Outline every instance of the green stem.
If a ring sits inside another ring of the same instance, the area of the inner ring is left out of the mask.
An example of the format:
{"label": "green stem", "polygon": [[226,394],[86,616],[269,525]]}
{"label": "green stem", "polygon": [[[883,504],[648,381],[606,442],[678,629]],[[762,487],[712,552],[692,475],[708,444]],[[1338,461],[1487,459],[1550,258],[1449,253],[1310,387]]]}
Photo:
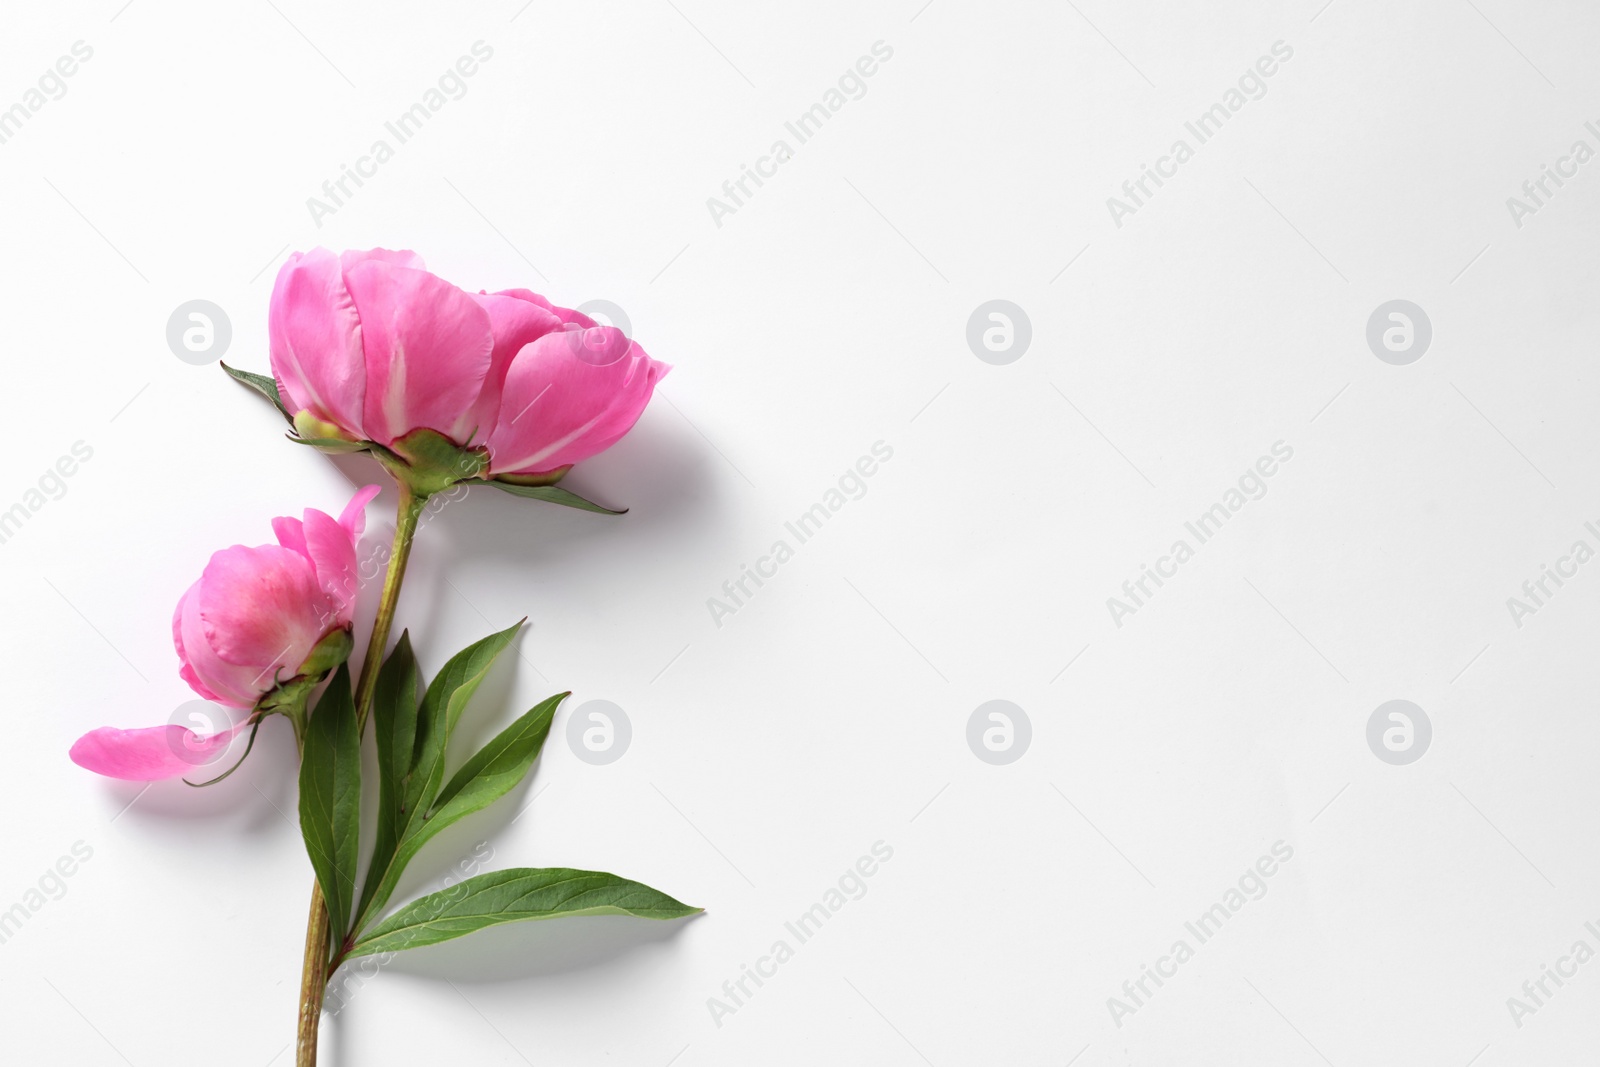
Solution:
{"label": "green stem", "polygon": [[[386,649],[411,546],[428,495],[414,492],[404,479],[398,480],[399,498],[395,535],[371,636],[355,692],[358,733],[362,732],[371,706],[379,669]],[[296,1067],[315,1067],[321,1014],[328,981],[333,971],[329,965],[331,933],[327,909],[319,887],[314,882],[307,927],[298,1022]]]}
{"label": "green stem", "polygon": [[427,496],[416,494],[404,481],[400,481],[396,531],[371,637],[355,692],[358,733],[362,732],[372,702],[379,670],[386,648],[411,547],[421,515],[426,505]]}

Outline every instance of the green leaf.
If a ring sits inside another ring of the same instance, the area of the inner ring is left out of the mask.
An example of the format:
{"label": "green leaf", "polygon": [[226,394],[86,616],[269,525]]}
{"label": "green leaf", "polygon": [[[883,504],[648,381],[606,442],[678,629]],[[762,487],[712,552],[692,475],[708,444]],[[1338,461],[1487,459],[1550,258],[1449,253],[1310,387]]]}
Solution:
{"label": "green leaf", "polygon": [[426,789],[407,794],[426,799],[424,803],[406,805],[418,814],[432,804],[442,781],[445,747],[466,705],[499,655],[519,632],[525,620],[519,620],[516,624],[470,645],[449,660],[427,689],[419,718],[412,766],[413,790],[422,782],[427,782]]}
{"label": "green leaf", "polygon": [[377,678],[372,709],[379,774],[379,803],[375,843],[361,900],[360,914],[366,912],[366,903],[376,892],[398,846],[403,812],[402,807],[404,782],[411,769],[417,731],[419,674],[408,631],[403,631],[394,649],[381,668]]}
{"label": "green leaf", "polygon": [[547,699],[520,717],[465,763],[418,819],[414,811],[397,813],[394,828],[404,827],[397,839],[385,838],[383,826],[379,832],[379,850],[375,850],[356,931],[387,902],[406,866],[429,840],[450,825],[492,804],[520,783],[537,757],[549,732],[555,711],[568,692]]}
{"label": "green leaf", "polygon": [[443,779],[445,752],[448,740],[465,706],[496,659],[521,628],[522,622],[473,644],[452,658],[428,687],[417,719],[408,770],[400,779],[399,802],[394,825],[396,845],[393,855],[383,864],[373,863],[376,874],[369,873],[366,897],[355,929],[363,927],[388,901],[403,870],[429,836],[448,823],[433,828],[426,816],[439,794]]}
{"label": "green leaf", "polygon": [[299,781],[299,807],[301,826],[306,846],[328,909],[334,944],[340,944],[349,928],[359,846],[360,750],[348,665],[341,665],[306,725]]}
{"label": "green leaf", "polygon": [[283,403],[275,379],[271,377],[237,369],[222,363],[220,365],[224,371],[236,380],[260,393],[270,400],[277,409],[292,426],[293,418]]}
{"label": "green leaf", "polygon": [[467,761],[443,788],[424,817],[430,835],[467,815],[482,809],[508,792],[524,777],[538,755],[547,736],[557,707],[571,692],[566,692],[548,698],[520,717]]}
{"label": "green leaf", "polygon": [[540,500],[592,512],[614,515],[626,514],[627,509],[613,510],[587,500],[570,491],[555,485],[537,486],[518,485],[491,479],[487,483],[509,493],[527,498]]}
{"label": "green leaf", "polygon": [[476,875],[450,888],[418,899],[379,924],[353,946],[348,957],[414,948],[441,942],[503,923],[582,915],[620,914],[662,920],[686,917],[704,909],[688,906],[648,886],[607,873],[558,868],[542,869],[519,868]]}

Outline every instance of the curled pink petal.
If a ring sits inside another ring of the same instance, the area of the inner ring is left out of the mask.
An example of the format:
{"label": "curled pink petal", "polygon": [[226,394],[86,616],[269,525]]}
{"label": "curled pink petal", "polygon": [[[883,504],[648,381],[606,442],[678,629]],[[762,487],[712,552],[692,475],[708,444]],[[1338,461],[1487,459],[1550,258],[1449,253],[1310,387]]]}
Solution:
{"label": "curled pink petal", "polygon": [[289,678],[330,626],[327,622],[337,612],[319,584],[314,570],[301,555],[275,544],[251,548],[237,546],[214,553],[202,576],[198,599],[206,640],[221,660],[231,664],[257,668],[262,692],[271,687],[278,671]]}
{"label": "curled pink petal", "polygon": [[[185,645],[183,634],[184,617],[187,604],[194,596],[199,584],[198,579],[183,595],[176,606],[172,621],[172,628],[174,644],[180,660],[180,676],[202,698],[221,703],[227,703],[206,684],[195,671]],[[203,636],[199,636],[199,640],[203,643]]]}
{"label": "curled pink petal", "polygon": [[540,298],[537,302],[512,294],[478,294],[474,298],[488,313],[493,340],[491,362],[480,394],[467,421],[466,433],[472,433],[472,440],[460,439],[461,444],[477,444],[487,439],[495,424],[499,408],[504,380],[513,359],[522,348],[542,336],[560,329],[564,320]]}
{"label": "curled pink petal", "polygon": [[[201,613],[201,591],[204,581],[202,576],[179,603],[181,636],[186,668],[179,672],[201,696],[231,707],[249,708],[275,684],[271,663],[264,666],[230,663],[220,657],[209,639]],[[310,572],[310,564],[306,561],[305,568]]]}
{"label": "curled pink petal", "polygon": [[310,558],[306,548],[306,539],[301,520],[286,515],[272,519],[272,527],[280,545],[298,553],[309,560]]}
{"label": "curled pink petal", "polygon": [[500,291],[489,295],[514,298],[531,303],[550,311],[564,324],[575,323],[585,328],[593,327],[598,324],[593,319],[581,312],[555,305],[544,297],[527,289],[514,288]]}
{"label": "curled pink petal", "polygon": [[382,492],[379,484],[370,484],[359,489],[342,511],[338,521],[345,530],[353,545],[359,541],[365,526],[365,507]]}
{"label": "curled pink petal", "polygon": [[491,473],[540,473],[581,461],[607,448],[631,429],[645,408],[657,383],[671,368],[654,360],[619,330],[608,326],[549,333],[523,348],[514,359],[504,385],[499,418],[487,442],[491,457]]}
{"label": "curled pink petal", "polygon": [[194,774],[200,768],[216,761],[227,748],[236,734],[248,725],[247,720],[204,738],[183,726],[171,725],[125,730],[112,727],[101,727],[80,737],[69,750],[69,757],[79,766],[105,776],[134,781],[150,781]]}
{"label": "curled pink petal", "polygon": [[324,632],[336,625],[346,627],[351,625],[359,582],[355,546],[345,526],[317,509],[307,509],[304,518],[304,528],[308,557],[313,565],[317,582],[333,606],[334,618],[321,620],[320,629]]}

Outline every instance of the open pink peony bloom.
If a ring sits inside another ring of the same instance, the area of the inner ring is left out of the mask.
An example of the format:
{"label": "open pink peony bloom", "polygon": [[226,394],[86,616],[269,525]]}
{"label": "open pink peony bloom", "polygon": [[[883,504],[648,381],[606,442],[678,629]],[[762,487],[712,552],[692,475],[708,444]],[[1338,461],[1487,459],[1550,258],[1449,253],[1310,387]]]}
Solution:
{"label": "open pink peony bloom", "polygon": [[[337,663],[326,663],[325,637],[351,630],[358,583],[356,545],[364,525],[364,507],[380,490],[375,484],[358,490],[337,520],[318,510],[307,509],[302,520],[283,516],[272,521],[279,544],[250,547],[236,545],[213,554],[203,573],[180,598],[171,623],[182,678],[204,699],[234,708],[253,709],[282,683],[298,678],[320,676]],[[226,748],[234,733],[250,723],[248,716],[233,727],[204,738],[179,725],[123,730],[105,726],[81,737],[69,751],[74,763],[101,774],[135,781],[182,776]]]}
{"label": "open pink peony bloom", "polygon": [[433,430],[463,448],[487,446],[490,461],[486,476],[543,474],[561,469],[607,448],[634,425],[668,366],[654,360],[620,332],[523,289],[469,294],[428,272],[414,253],[377,250],[336,254],[321,248],[291,256],[278,275],[269,313],[271,367],[291,416],[306,414],[345,438],[389,447],[416,429]]}

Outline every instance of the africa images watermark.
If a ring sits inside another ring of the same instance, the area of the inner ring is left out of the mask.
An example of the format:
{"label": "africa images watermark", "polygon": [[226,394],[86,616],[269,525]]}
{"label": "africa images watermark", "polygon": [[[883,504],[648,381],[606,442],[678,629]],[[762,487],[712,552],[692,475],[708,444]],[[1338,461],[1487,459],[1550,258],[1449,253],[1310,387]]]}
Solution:
{"label": "africa images watermark", "polygon": [[80,465],[93,457],[95,451],[84,440],[78,440],[70,446],[70,453],[61,456],[38,477],[36,486],[26,490],[19,501],[0,512],[0,544],[9,543],[31,517],[45,507],[47,503],[63,498],[68,492],[67,480],[78,472]]}
{"label": "africa images watermark", "polygon": [[[1577,976],[1580,967],[1596,956],[1595,950],[1588,941],[1580,938],[1571,945],[1569,952],[1555,959],[1554,967],[1541,963],[1538,977],[1524,981],[1521,987],[1521,997],[1513,996],[1507,998],[1506,1005],[1512,1021],[1518,1030],[1524,1026],[1526,1017],[1537,1014],[1569,980]],[[1584,923],[1585,932],[1600,942],[1600,929],[1593,920]]]}
{"label": "africa images watermark", "polygon": [[757,158],[754,165],[742,164],[740,176],[723,182],[722,197],[712,196],[705,201],[713,223],[721,229],[724,216],[735,214],[764,184],[764,180],[776,176],[779,166],[794,158],[795,148],[808,142],[850,100],[859,100],[867,94],[867,79],[876,74],[881,63],[887,63],[894,55],[894,49],[881,39],[872,44],[869,55],[862,55],[838,77],[836,85],[825,90],[820,100],[784,126],[794,145],[781,138],[774,141],[766,154]]}
{"label": "africa images watermark", "polygon": [[1193,558],[1198,547],[1208,543],[1232,516],[1242,510],[1248,502],[1262,499],[1268,493],[1268,481],[1294,454],[1293,448],[1282,439],[1272,444],[1269,455],[1263,455],[1238,478],[1236,487],[1225,489],[1219,502],[1213,504],[1193,520],[1185,522],[1185,529],[1196,540],[1193,546],[1184,538],[1177,539],[1166,554],[1157,558],[1154,565],[1141,564],[1139,575],[1122,583],[1123,597],[1107,597],[1106,605],[1115,626],[1120,630],[1126,617],[1137,613],[1169,579],[1177,576],[1179,567]]}
{"label": "africa images watermark", "polygon": [[69,854],[62,855],[40,875],[35,884],[26,890],[19,901],[0,914],[0,945],[9,942],[35,914],[42,910],[49,902],[63,898],[68,890],[67,880],[77,873],[81,866],[92,858],[95,850],[81,839],[70,845]]}
{"label": "africa images watermark", "polygon": [[84,41],[79,39],[70,46],[69,54],[62,55],[38,77],[36,84],[23,92],[20,101],[0,111],[0,144],[6,143],[16,136],[27,122],[51,101],[58,101],[68,93],[67,80],[79,71],[81,63],[87,63],[94,55],[94,49]]}
{"label": "africa images watermark", "polygon": [[1164,980],[1174,978],[1178,973],[1179,967],[1194,957],[1197,946],[1206,944],[1216,936],[1227,922],[1250,902],[1262,899],[1268,893],[1268,880],[1294,856],[1293,847],[1280,839],[1239,876],[1235,886],[1230,886],[1219,900],[1195,919],[1184,923],[1185,930],[1196,941],[1193,946],[1185,936],[1175,940],[1167,953],[1157,958],[1154,967],[1141,963],[1139,977],[1124,981],[1121,989],[1122,997],[1107,997],[1107,1007],[1115,1027],[1121,1029],[1126,1017],[1136,1014],[1165,984]]}
{"label": "africa images watermark", "polygon": [[859,900],[868,893],[868,881],[894,856],[894,849],[881,839],[870,845],[870,853],[861,856],[822,894],[821,898],[793,920],[784,923],[784,931],[789,936],[776,939],[765,954],[756,958],[754,966],[741,963],[739,976],[724,981],[720,996],[711,996],[705,1001],[712,1021],[720,1030],[726,1017],[736,1014],[764,985],[778,974],[779,967],[795,957],[798,947],[810,941],[834,915],[838,914],[849,902]]}
{"label": "africa images watermark", "polygon": [[[1506,205],[1515,228],[1521,229],[1525,218],[1537,214],[1569,180],[1578,176],[1581,167],[1596,156],[1596,149],[1586,140],[1581,138],[1574,141],[1567,154],[1557,158],[1553,167],[1542,163],[1539,175],[1523,182],[1521,187],[1522,197],[1514,195],[1507,198]],[[1600,145],[1600,128],[1592,121],[1585,121],[1584,128]]]}
{"label": "africa images watermark", "polygon": [[725,616],[733,615],[746,606],[760,588],[777,575],[779,567],[794,557],[797,547],[806,543],[836,514],[849,502],[861,499],[867,493],[868,481],[894,454],[893,448],[880,439],[872,445],[869,454],[863,455],[837,479],[836,486],[825,491],[821,500],[784,525],[794,544],[784,537],[776,540],[766,554],[757,558],[753,567],[742,563],[739,575],[723,582],[722,596],[707,597],[706,604],[713,624],[720,630]]}
{"label": "africa images watermark", "polygon": [[[1539,575],[1522,582],[1521,597],[1513,596],[1507,598],[1506,605],[1515,627],[1521,630],[1526,617],[1537,614],[1566,582],[1577,576],[1582,565],[1595,557],[1596,553],[1587,540],[1581,538],[1574,541],[1566,553],[1555,560],[1554,566],[1542,563]],[[1600,527],[1591,521],[1584,524],[1584,529],[1600,543]]]}
{"label": "africa images watermark", "polygon": [[1237,87],[1228,87],[1219,101],[1183,125],[1195,144],[1182,137],[1175,140],[1167,153],[1157,158],[1153,167],[1141,163],[1141,175],[1122,184],[1124,199],[1112,195],[1106,202],[1111,221],[1120,230],[1126,217],[1134,214],[1154,197],[1154,192],[1179,173],[1179,167],[1193,158],[1197,147],[1211,140],[1231,117],[1241,111],[1248,101],[1262,99],[1268,92],[1267,79],[1277,73],[1281,64],[1289,61],[1294,56],[1294,49],[1281,39],[1271,45],[1270,54],[1261,56],[1237,78]]}
{"label": "africa images watermark", "polygon": [[367,153],[357,158],[354,165],[341,164],[339,176],[325,181],[322,186],[322,198],[313,195],[305,201],[312,220],[319,229],[324,217],[336,214],[368,180],[377,176],[379,167],[395,157],[397,147],[408,142],[449,102],[462,99],[468,92],[467,80],[495,55],[493,48],[480,39],[471,45],[470,52],[459,57],[454,64],[438,77],[436,85],[425,90],[420,99],[391,121],[385,122],[384,129],[394,140],[394,145],[381,136],[372,143]]}

